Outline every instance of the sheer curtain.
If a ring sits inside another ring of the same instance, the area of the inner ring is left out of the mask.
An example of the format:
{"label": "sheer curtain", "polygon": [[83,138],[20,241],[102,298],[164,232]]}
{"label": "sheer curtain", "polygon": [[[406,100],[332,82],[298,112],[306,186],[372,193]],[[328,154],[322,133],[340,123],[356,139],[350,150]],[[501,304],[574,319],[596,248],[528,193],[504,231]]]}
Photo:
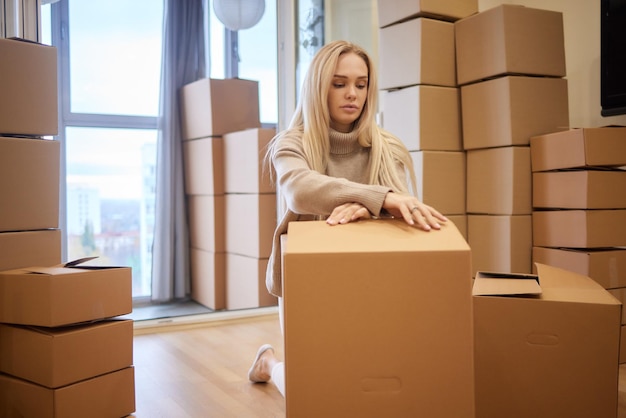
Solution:
{"label": "sheer curtain", "polygon": [[189,239],[184,188],[182,147],[180,130],[179,103],[178,90],[184,85],[202,78],[206,77],[203,0],[164,0],[164,28],[159,117],[159,129],[157,150],[155,223],[152,264],[152,301],[161,302],[188,297],[190,285],[189,274]]}

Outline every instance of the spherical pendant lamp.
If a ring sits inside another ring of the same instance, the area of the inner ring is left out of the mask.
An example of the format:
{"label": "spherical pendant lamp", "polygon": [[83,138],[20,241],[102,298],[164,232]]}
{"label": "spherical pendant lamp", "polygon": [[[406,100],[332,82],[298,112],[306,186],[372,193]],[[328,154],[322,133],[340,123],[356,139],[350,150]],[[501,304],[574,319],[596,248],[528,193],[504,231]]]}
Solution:
{"label": "spherical pendant lamp", "polygon": [[251,28],[259,22],[263,15],[265,10],[265,0],[214,0],[213,5],[215,14],[228,30],[236,31]]}

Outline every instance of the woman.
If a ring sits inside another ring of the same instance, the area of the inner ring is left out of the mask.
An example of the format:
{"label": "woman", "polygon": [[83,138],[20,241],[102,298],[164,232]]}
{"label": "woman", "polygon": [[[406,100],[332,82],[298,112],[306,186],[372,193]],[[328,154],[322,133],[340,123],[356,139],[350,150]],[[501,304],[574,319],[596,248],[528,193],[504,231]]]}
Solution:
{"label": "woman", "polygon": [[[322,47],[312,61],[303,84],[299,102],[289,127],[274,138],[268,148],[267,158],[274,168],[278,189],[286,207],[274,234],[273,249],[268,265],[266,284],[269,291],[279,298],[282,330],[282,281],[280,265],[280,237],[287,232],[288,223],[294,221],[324,219],[330,225],[338,225],[362,219],[388,216],[401,217],[410,225],[414,225],[427,231],[440,228],[440,223],[448,220],[433,208],[420,202],[415,196],[415,175],[408,150],[399,139],[378,127],[375,120],[378,88],[375,68],[367,53],[360,47],[345,41],[335,41]],[[264,344],[258,351],[249,373],[249,379],[254,382],[266,382],[271,380],[284,396],[284,364],[275,357],[273,347]],[[407,174],[411,181],[413,195],[408,191]]]}

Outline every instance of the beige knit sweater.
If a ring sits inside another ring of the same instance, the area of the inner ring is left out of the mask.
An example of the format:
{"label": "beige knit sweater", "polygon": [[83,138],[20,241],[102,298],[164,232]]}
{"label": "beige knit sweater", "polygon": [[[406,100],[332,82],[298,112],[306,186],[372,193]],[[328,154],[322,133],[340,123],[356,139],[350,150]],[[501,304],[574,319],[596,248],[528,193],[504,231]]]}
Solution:
{"label": "beige knit sweater", "polygon": [[[281,258],[280,237],[287,232],[289,223],[295,221],[313,220],[327,217],[338,206],[345,203],[356,202],[366,207],[373,216],[379,216],[386,195],[391,189],[387,186],[367,185],[370,148],[363,148],[357,141],[356,133],[342,133],[330,130],[330,156],[326,174],[321,174],[311,169],[306,162],[300,138],[284,136],[279,139],[275,156],[272,162],[276,173],[277,187],[286,207],[279,221],[273,237],[273,246],[267,269],[266,284],[268,291],[275,296],[282,296]],[[397,168],[404,173],[402,167]]]}

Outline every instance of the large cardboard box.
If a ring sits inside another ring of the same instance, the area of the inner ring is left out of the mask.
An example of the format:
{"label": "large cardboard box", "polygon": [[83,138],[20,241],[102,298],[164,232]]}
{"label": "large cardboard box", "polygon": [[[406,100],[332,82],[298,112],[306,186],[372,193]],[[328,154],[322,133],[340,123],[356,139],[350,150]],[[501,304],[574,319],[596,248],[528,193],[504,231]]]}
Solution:
{"label": "large cardboard box", "polygon": [[215,310],[220,310],[226,308],[226,257],[225,253],[217,253],[195,248],[190,248],[191,280],[191,299],[205,306]]}
{"label": "large cardboard box", "polygon": [[577,171],[533,172],[533,207],[538,208],[594,209],[626,209],[626,193],[620,193],[615,191],[626,191],[626,170],[575,170]]}
{"label": "large cardboard box", "polygon": [[256,258],[269,258],[272,248],[272,240],[277,220],[276,210],[277,200],[276,194],[226,194],[225,198],[226,228],[226,252]]}
{"label": "large cardboard box", "polygon": [[[13,39],[0,39],[0,92],[0,134],[43,136],[58,135],[58,98],[57,75],[57,48],[37,43]],[[0,155],[5,154],[2,150]]]}
{"label": "large cardboard box", "polygon": [[561,210],[533,211],[533,245],[541,247],[589,248],[601,248],[626,246],[626,209],[617,209],[615,210]]}
{"label": "large cardboard box", "polygon": [[135,411],[135,396],[134,367],[129,367],[124,369],[56,389],[51,389],[9,376],[0,374],[0,416],[6,417],[59,418],[100,418],[125,417]]}
{"label": "large cardboard box", "polygon": [[530,139],[532,164],[532,171],[544,171],[569,168],[575,168],[599,166],[626,166],[626,127],[605,127],[603,128],[581,128],[549,133],[535,136]]}
{"label": "large cardboard box", "polygon": [[569,125],[569,117],[567,79],[557,78],[513,76],[506,76],[461,87],[461,103],[463,127],[463,143],[465,149],[485,148],[515,145],[529,145],[531,136],[567,129]]}
{"label": "large cardboard box", "polygon": [[474,215],[468,214],[468,241],[472,249],[472,259],[473,273],[480,271],[492,271],[526,273],[530,273],[532,268],[531,264],[532,254],[532,232],[533,228],[531,215]]}
{"label": "large cardboard box", "polygon": [[276,133],[276,129],[260,128],[230,133],[223,136],[224,146],[224,171],[225,193],[246,193],[250,194],[259,193],[275,193],[275,188],[270,179],[270,169],[266,163],[265,158],[268,144]]}
{"label": "large cardboard box", "polygon": [[180,91],[181,121],[182,136],[183,140],[195,139],[213,136],[220,136],[224,134],[261,126],[259,108],[259,92],[258,81],[235,78],[227,79],[217,79],[205,78],[183,86]]}
{"label": "large cardboard box", "polygon": [[[454,50],[454,24],[449,22],[426,18],[418,18],[380,29],[379,34],[379,65],[380,69],[379,88],[385,90],[419,84],[423,84],[439,86],[456,87],[456,74]],[[407,49],[407,44],[413,46]]]}
{"label": "large cardboard box", "polygon": [[61,231],[57,229],[14,232],[1,232],[0,235],[0,265],[0,271],[40,265],[56,265],[61,263]]}
{"label": "large cardboard box", "polygon": [[189,219],[189,235],[191,247],[211,252],[225,252],[226,246],[226,234],[225,195],[187,195]]}
{"label": "large cardboard box", "polygon": [[563,13],[515,5],[504,4],[459,20],[455,24],[456,57],[457,63],[457,79],[459,86],[480,80],[508,74],[560,77],[566,77],[566,67],[563,24]]}
{"label": "large cardboard box", "polygon": [[0,322],[4,323],[53,327],[103,319],[132,313],[132,286],[131,269],[126,267],[68,266],[54,266],[52,267],[31,267],[0,272]]}
{"label": "large cardboard box", "polygon": [[409,151],[431,150],[450,151],[462,151],[460,96],[458,88],[423,85],[418,85],[397,90],[383,91],[384,104],[382,122],[382,127],[402,140]]}
{"label": "large cardboard box", "polygon": [[590,277],[607,289],[626,287],[626,248],[576,249],[533,247],[533,263],[539,263],[553,266],[572,271],[576,273]]}
{"label": "large cardboard box", "polygon": [[465,214],[466,178],[466,157],[464,152],[444,151],[415,151],[410,153],[415,168],[417,180],[417,193],[420,200],[436,209],[445,215],[460,214]]}
{"label": "large cardboard box", "polygon": [[420,16],[430,17],[436,19],[453,21],[473,14],[478,12],[478,4],[477,0],[378,0],[378,23],[380,28],[392,24]]}
{"label": "large cardboard box", "polygon": [[220,195],[224,194],[224,161],[223,138],[219,137],[212,137],[188,141],[183,142],[185,193],[189,195]]}
{"label": "large cardboard box", "polygon": [[467,215],[465,214],[459,214],[455,215],[446,215],[449,221],[450,222],[454,223],[457,228],[465,240],[469,239],[468,238],[467,231]]}
{"label": "large cardboard box", "polygon": [[0,194],[2,198],[0,202],[0,231],[15,231],[49,229],[59,227],[60,145],[59,141],[36,139],[0,137]]}
{"label": "large cardboard box", "polygon": [[[538,277],[500,274],[477,275],[474,286],[474,310],[476,397],[476,415],[485,418],[566,417],[570,418],[617,417],[621,308],[621,303],[590,278],[547,265],[537,265]],[[535,290],[525,290],[530,283],[534,282]],[[482,291],[482,285],[489,285]]]}
{"label": "large cardboard box", "polygon": [[474,417],[473,347],[471,309],[471,271],[470,248],[453,223],[448,223],[441,230],[426,232],[397,219],[361,221],[332,227],[321,221],[290,223],[284,259],[284,306],[286,386],[286,416],[345,417],[427,417],[431,418]]}
{"label": "large cardboard box", "polygon": [[0,323],[0,371],[7,374],[50,388],[57,388],[128,367],[133,364],[133,320],[101,320],[95,323],[55,328],[17,326]]}
{"label": "large cardboard box", "polygon": [[277,305],[277,298],[269,293],[266,287],[265,282],[268,258],[258,258],[245,256],[237,254],[226,253],[226,309],[231,310],[254,308]]}
{"label": "large cardboard box", "polygon": [[526,146],[503,147],[471,150],[467,151],[467,213],[501,215],[530,215],[532,211],[532,191],[530,161],[530,148]]}

